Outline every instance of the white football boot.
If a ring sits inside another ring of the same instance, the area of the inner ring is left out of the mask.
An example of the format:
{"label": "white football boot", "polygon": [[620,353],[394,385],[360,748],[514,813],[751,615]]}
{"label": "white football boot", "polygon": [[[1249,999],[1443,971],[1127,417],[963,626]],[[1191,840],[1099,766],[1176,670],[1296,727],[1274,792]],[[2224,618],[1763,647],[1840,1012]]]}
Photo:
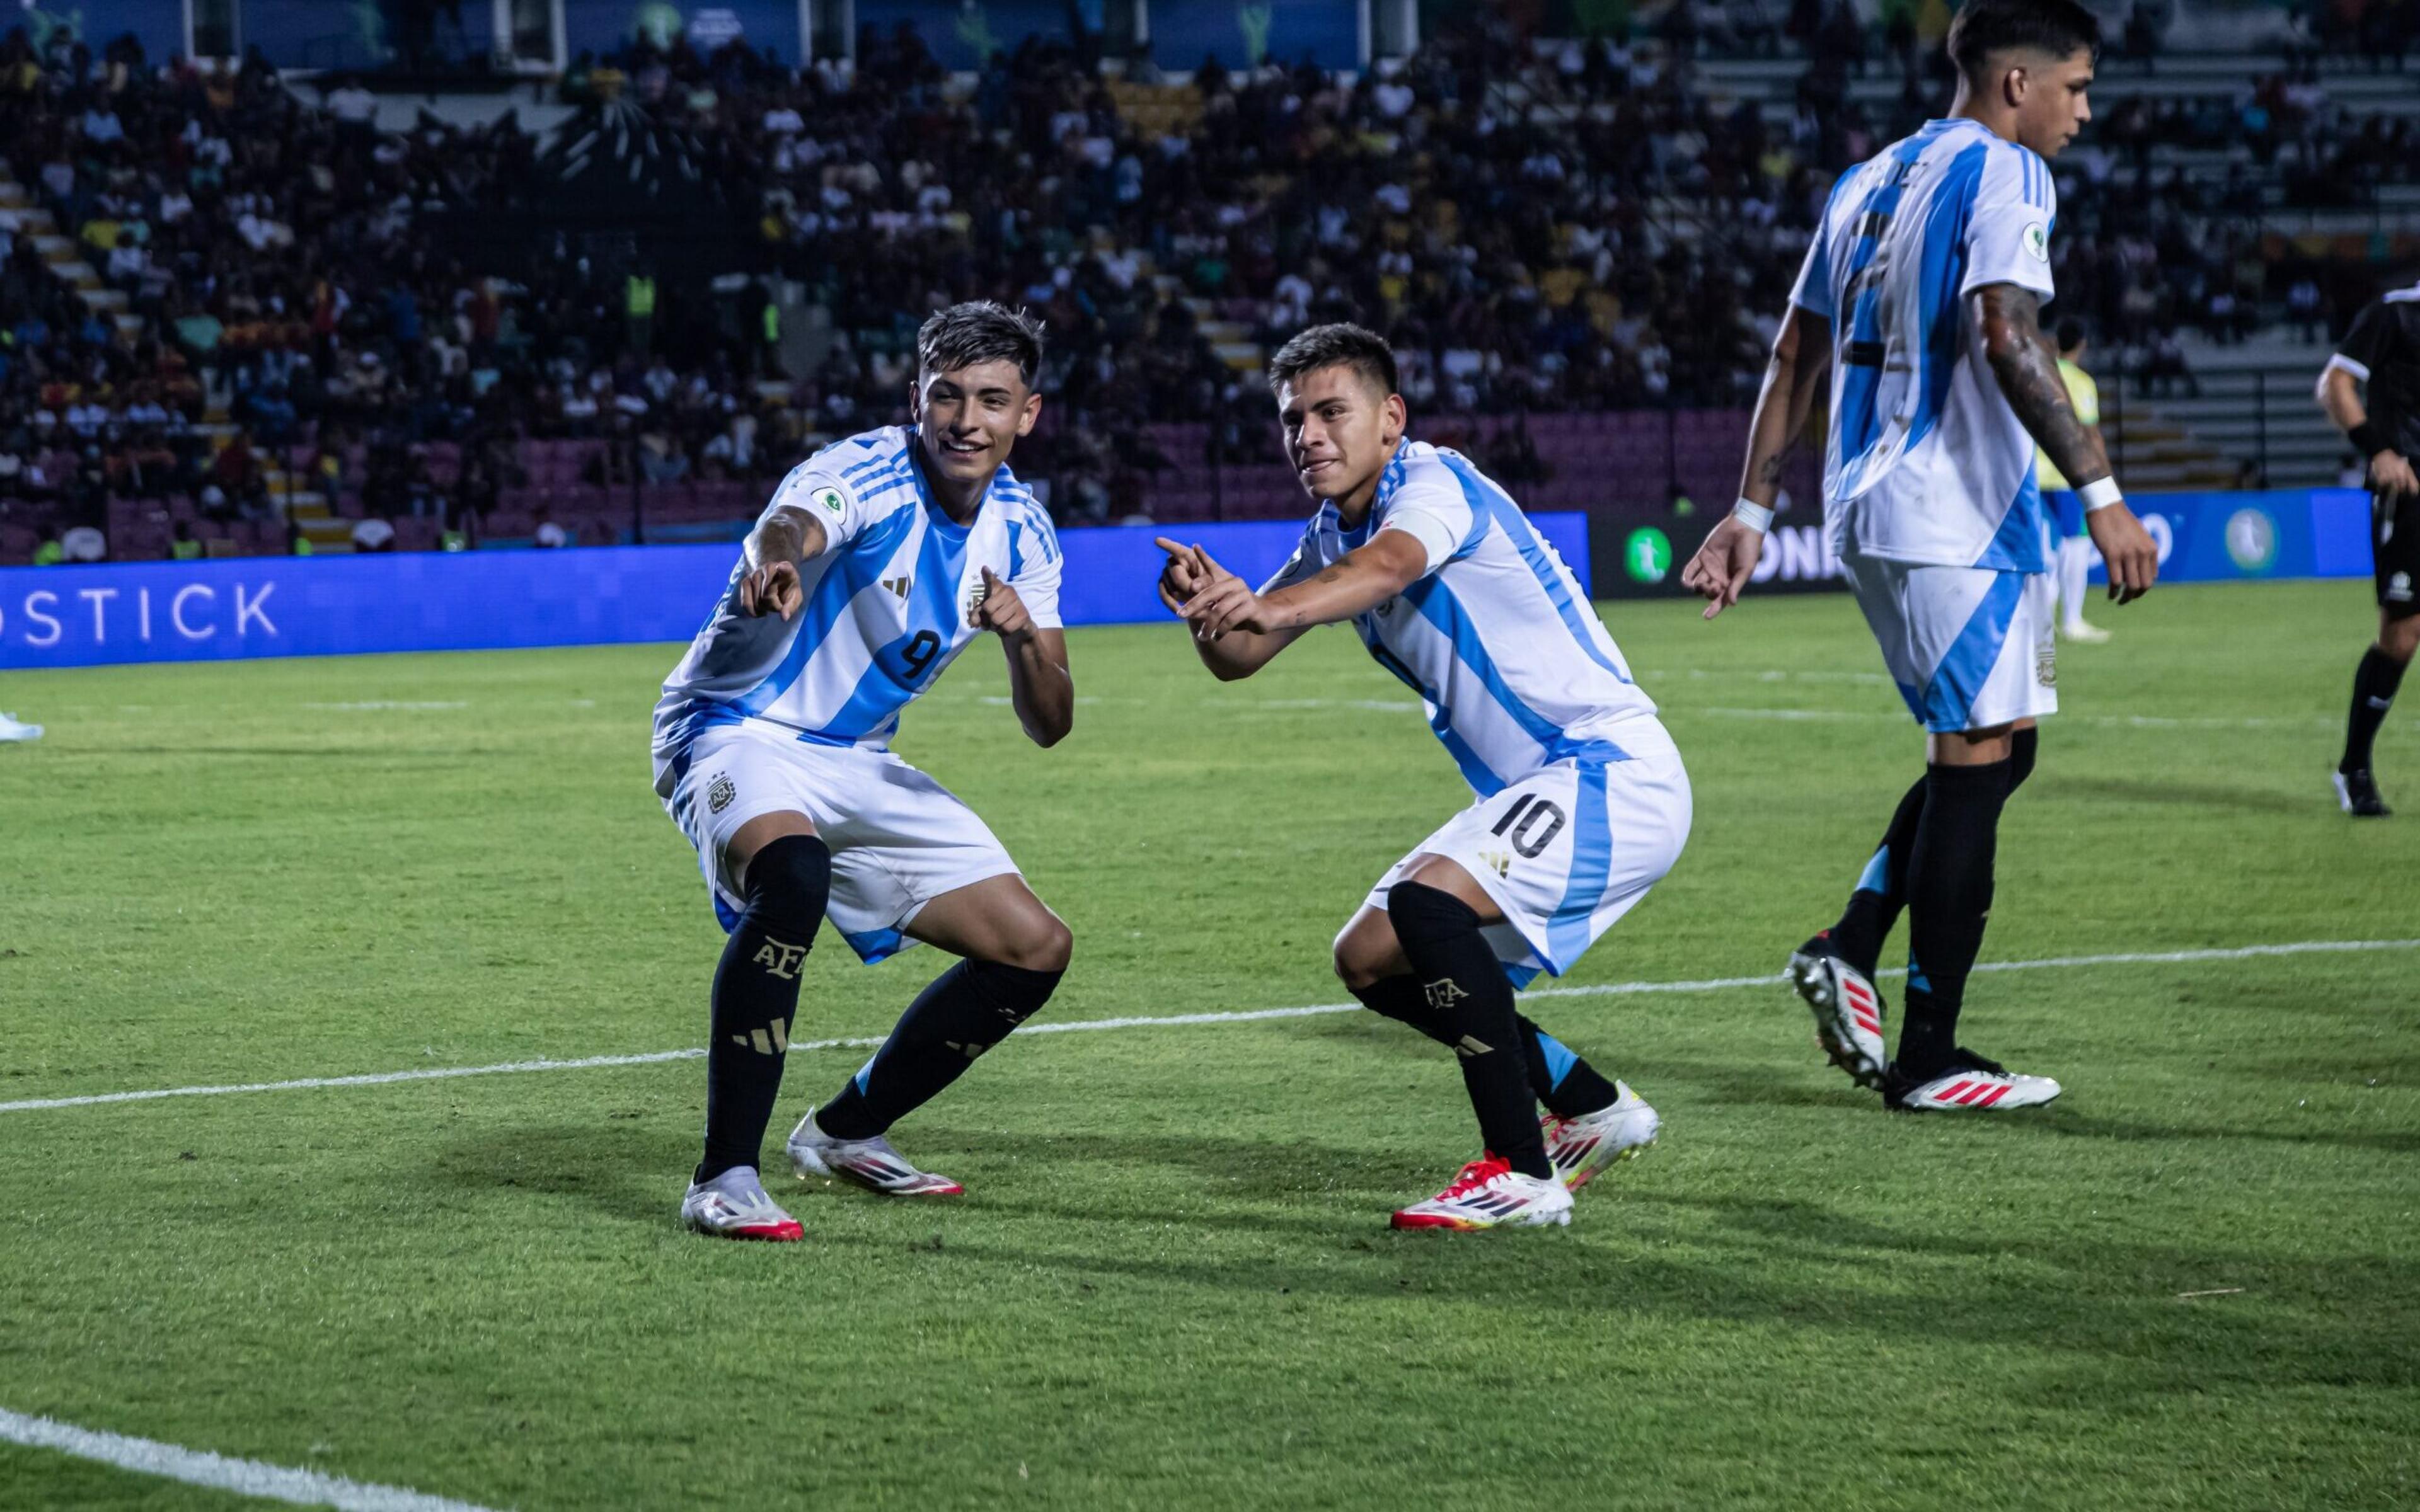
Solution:
{"label": "white football boot", "polygon": [[690,1184],[680,1206],[683,1226],[705,1234],[727,1239],[792,1242],[803,1239],[802,1226],[768,1197],[754,1167],[734,1167],[703,1183]]}
{"label": "white football boot", "polygon": [[1831,1062],[1870,1091],[1885,1088],[1888,1061],[1883,1035],[1884,1003],[1869,978],[1823,946],[1824,937],[1820,934],[1792,955],[1786,970],[1787,979],[1815,1017],[1817,1041]]}
{"label": "white football boot", "polygon": [[2051,1078],[2010,1072],[1999,1064],[1962,1048],[1956,1052],[1956,1066],[1923,1083],[1903,1082],[1893,1068],[1892,1086],[1885,1093],[1885,1105],[1900,1111],[1961,1112],[2016,1109],[2044,1104],[2061,1095],[2062,1086]]}
{"label": "white football boot", "polygon": [[1614,1162],[1635,1158],[1654,1143],[1661,1123],[1658,1114],[1625,1083],[1617,1080],[1618,1100],[1605,1108],[1587,1115],[1564,1119],[1549,1113],[1540,1120],[1547,1155],[1562,1186],[1575,1193]]}
{"label": "white football boot", "polygon": [[1570,1191],[1558,1180],[1532,1178],[1513,1171],[1504,1163],[1490,1155],[1465,1165],[1455,1180],[1434,1197],[1393,1212],[1391,1223],[1393,1228],[1474,1230],[1496,1227],[1568,1226],[1574,1203]]}
{"label": "white football boot", "polygon": [[792,1132],[785,1146],[800,1180],[817,1176],[845,1180],[884,1196],[939,1196],[962,1195],[964,1187],[946,1177],[918,1169],[901,1156],[883,1136],[861,1140],[841,1140],[825,1134],[815,1123],[813,1107]]}
{"label": "white football boot", "polygon": [[0,743],[27,742],[40,738],[44,732],[44,726],[21,722],[11,714],[0,713]]}

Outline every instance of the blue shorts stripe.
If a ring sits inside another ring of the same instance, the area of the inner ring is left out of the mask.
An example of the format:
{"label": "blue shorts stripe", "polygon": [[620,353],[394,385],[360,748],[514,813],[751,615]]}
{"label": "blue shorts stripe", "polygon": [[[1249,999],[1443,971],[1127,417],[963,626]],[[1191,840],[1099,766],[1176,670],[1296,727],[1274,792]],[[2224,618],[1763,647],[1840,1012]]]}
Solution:
{"label": "blue shorts stripe", "polygon": [[1590,922],[1605,892],[1610,873],[1612,842],[1604,764],[1592,762],[1579,763],[1573,822],[1575,834],[1573,860],[1564,895],[1547,924],[1545,968],[1559,977],[1590,944]]}
{"label": "blue shorts stripe", "polygon": [[2028,574],[2000,571],[1941,660],[1919,701],[1911,700],[1911,707],[1929,732],[1952,733],[1970,729],[1970,712],[1999,658],[2019,605]]}

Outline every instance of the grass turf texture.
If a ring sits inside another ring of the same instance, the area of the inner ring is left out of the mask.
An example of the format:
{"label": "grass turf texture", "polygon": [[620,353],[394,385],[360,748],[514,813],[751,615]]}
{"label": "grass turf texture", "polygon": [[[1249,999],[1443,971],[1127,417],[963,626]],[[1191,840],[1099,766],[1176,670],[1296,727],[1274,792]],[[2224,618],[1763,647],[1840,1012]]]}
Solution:
{"label": "grass turf texture", "polygon": [[[1967,1041],[2070,1088],[2055,1107],[2002,1119],[1887,1118],[1823,1062],[1784,988],[1540,1001],[1531,1012],[1664,1111],[1664,1145],[1586,1192],[1571,1229],[1481,1236],[1388,1233],[1386,1210],[1435,1189],[1472,1148],[1451,1058],[1368,1015],[1016,1039],[896,1132],[906,1150],[971,1189],[945,1206],[773,1181],[810,1230],[802,1246],[715,1244],[675,1228],[704,1095],[700,1062],[0,1114],[0,1408],[496,1505],[1740,1505],[2383,1506],[2420,1498],[2420,1320],[2412,1237],[2420,1184],[2420,950],[1986,974],[1970,992]],[[655,647],[9,674],[6,702],[53,733],[0,753],[0,1099],[659,1050],[699,1042],[718,934],[689,850],[646,790],[645,712],[672,651]],[[979,646],[908,719],[900,747],[985,814],[1078,940],[1053,1020],[1337,1002],[1326,943],[1375,875],[1468,797],[1395,683],[1331,630],[1243,685],[1213,684],[1171,626],[1075,632],[1078,733],[1048,753],[1017,735],[994,650]],[[2116,643],[2061,649],[2065,705],[2005,826],[1988,960],[2420,934],[2410,903],[2420,816],[2358,827],[2336,813],[2325,779],[2369,609],[2360,585],[2173,588],[2106,620]],[[1675,602],[1606,611],[1690,763],[1699,817],[1680,870],[1584,961],[1572,983],[1764,973],[1835,910],[1917,761],[1916,743],[1847,599],[1754,599],[1713,627]],[[878,1035],[943,960],[925,949],[867,970],[827,931],[809,964],[798,1036]],[[7,1505],[209,1506],[236,1500],[26,1449],[0,1447]],[[776,1129],[836,1088],[863,1052],[794,1053]],[[2420,734],[2398,713],[2379,748],[2387,791],[2420,800]]]}

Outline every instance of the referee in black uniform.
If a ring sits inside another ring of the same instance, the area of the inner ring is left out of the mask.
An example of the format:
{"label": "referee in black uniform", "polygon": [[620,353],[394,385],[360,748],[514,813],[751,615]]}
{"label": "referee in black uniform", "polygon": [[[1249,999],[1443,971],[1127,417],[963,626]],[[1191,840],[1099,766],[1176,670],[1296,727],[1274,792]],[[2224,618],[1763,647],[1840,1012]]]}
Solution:
{"label": "referee in black uniform", "polygon": [[2373,741],[2420,640],[2420,478],[2415,478],[2414,458],[2420,458],[2420,284],[2383,294],[2364,308],[2320,377],[2317,396],[2332,421],[2344,430],[2365,461],[2373,503],[2372,540],[2380,628],[2376,643],[2365,653],[2356,673],[2344,750],[2334,780],[2344,811],[2359,817],[2386,817],[2389,813],[2371,771]]}

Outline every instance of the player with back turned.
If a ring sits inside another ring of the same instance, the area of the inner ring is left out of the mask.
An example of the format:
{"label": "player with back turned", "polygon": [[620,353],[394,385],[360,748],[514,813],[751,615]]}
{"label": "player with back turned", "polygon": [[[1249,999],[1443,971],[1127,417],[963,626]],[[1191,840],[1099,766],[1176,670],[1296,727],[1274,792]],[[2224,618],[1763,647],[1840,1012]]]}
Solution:
{"label": "player with back turned", "polygon": [[874,430],[830,446],[793,471],[777,489],[706,623],[666,683],[655,721],[656,792],[694,846],[728,939],[713,980],[704,1153],[680,1209],[690,1228],[731,1239],[799,1240],[801,1227],[766,1195],[756,1167],[798,1008],[802,964],[824,919],[869,964],[922,940],[962,958],[923,990],[865,1066],[789,1135],[786,1152],[799,1175],[836,1176],[892,1196],[954,1196],[957,1183],[910,1165],[884,1137],[892,1122],[934,1096],[1048,999],[1068,964],[1072,939],[981,820],[947,790],[887,748],[902,712],[982,632],[998,634],[1006,655],[1014,708],[1028,737],[1047,748],[1070,732],[1074,697],[1058,606],[1060,555],[1049,517],[1004,464],[1039,413],[1040,327],[1021,314],[977,301],[937,312],[919,332],[912,425]]}
{"label": "player with back turned", "polygon": [[2420,459],[2420,283],[2410,287],[2391,291],[2365,307],[2321,374],[2317,395],[2332,420],[2347,433],[2364,462],[2372,502],[2372,540],[2380,632],[2357,668],[2345,746],[2334,780],[2341,808],[2357,818],[2389,816],[2371,769],[2373,742],[2420,641],[2420,482],[2413,468]]}
{"label": "player with back turned", "polygon": [[1456,1053],[1486,1151],[1435,1196],[1395,1212],[1395,1227],[1462,1229],[1568,1223],[1574,1189],[1654,1137],[1655,1111],[1516,1011],[1513,990],[1543,971],[1559,975],[1672,867],[1688,835],[1692,795],[1677,750],[1575,579],[1511,498],[1459,455],[1408,440],[1393,355],[1380,336],[1353,325],[1326,325],[1303,332],[1280,348],[1269,367],[1290,462],[1318,506],[1291,562],[1257,593],[1199,548],[1164,539],[1163,602],[1191,624],[1198,656],[1221,681],[1251,675],[1313,625],[1350,622],[1375,660],[1416,691],[1476,797],[1383,876],[1333,943],[1334,968],[1364,1006],[1411,1026]]}
{"label": "player with back turned", "polygon": [[[1816,1016],[1819,1041],[1833,1062],[1896,1109],[1962,1111],[2026,1107],[2058,1095],[2055,1080],[2014,1073],[1957,1043],[1958,1017],[1992,905],[2001,809],[2034,766],[2038,717],[2056,711],[2045,506],[2034,469],[2037,443],[2073,486],[2120,604],[2148,592],[2157,573],[2157,547],[2122,501],[2099,436],[2078,418],[2037,317],[2054,291],[2048,248],[2057,203],[2048,162],[2087,120],[2099,23],[2074,0],[1969,0],[1950,26],[1947,47],[1961,78],[1951,112],[1842,176],[1832,191],[1781,327],[1753,420],[1739,503],[1684,567],[1683,582],[1709,599],[1709,620],[1737,600],[1760,557],[1782,460],[1827,374],[1833,373],[1823,499],[1827,534],[1906,705],[1927,733],[1927,772],[1904,795],[1839,919],[1792,954],[1789,976]],[[1872,984],[1881,948],[1902,908],[1910,915],[1909,980],[1897,1058],[1885,1058],[1882,1002]]]}

